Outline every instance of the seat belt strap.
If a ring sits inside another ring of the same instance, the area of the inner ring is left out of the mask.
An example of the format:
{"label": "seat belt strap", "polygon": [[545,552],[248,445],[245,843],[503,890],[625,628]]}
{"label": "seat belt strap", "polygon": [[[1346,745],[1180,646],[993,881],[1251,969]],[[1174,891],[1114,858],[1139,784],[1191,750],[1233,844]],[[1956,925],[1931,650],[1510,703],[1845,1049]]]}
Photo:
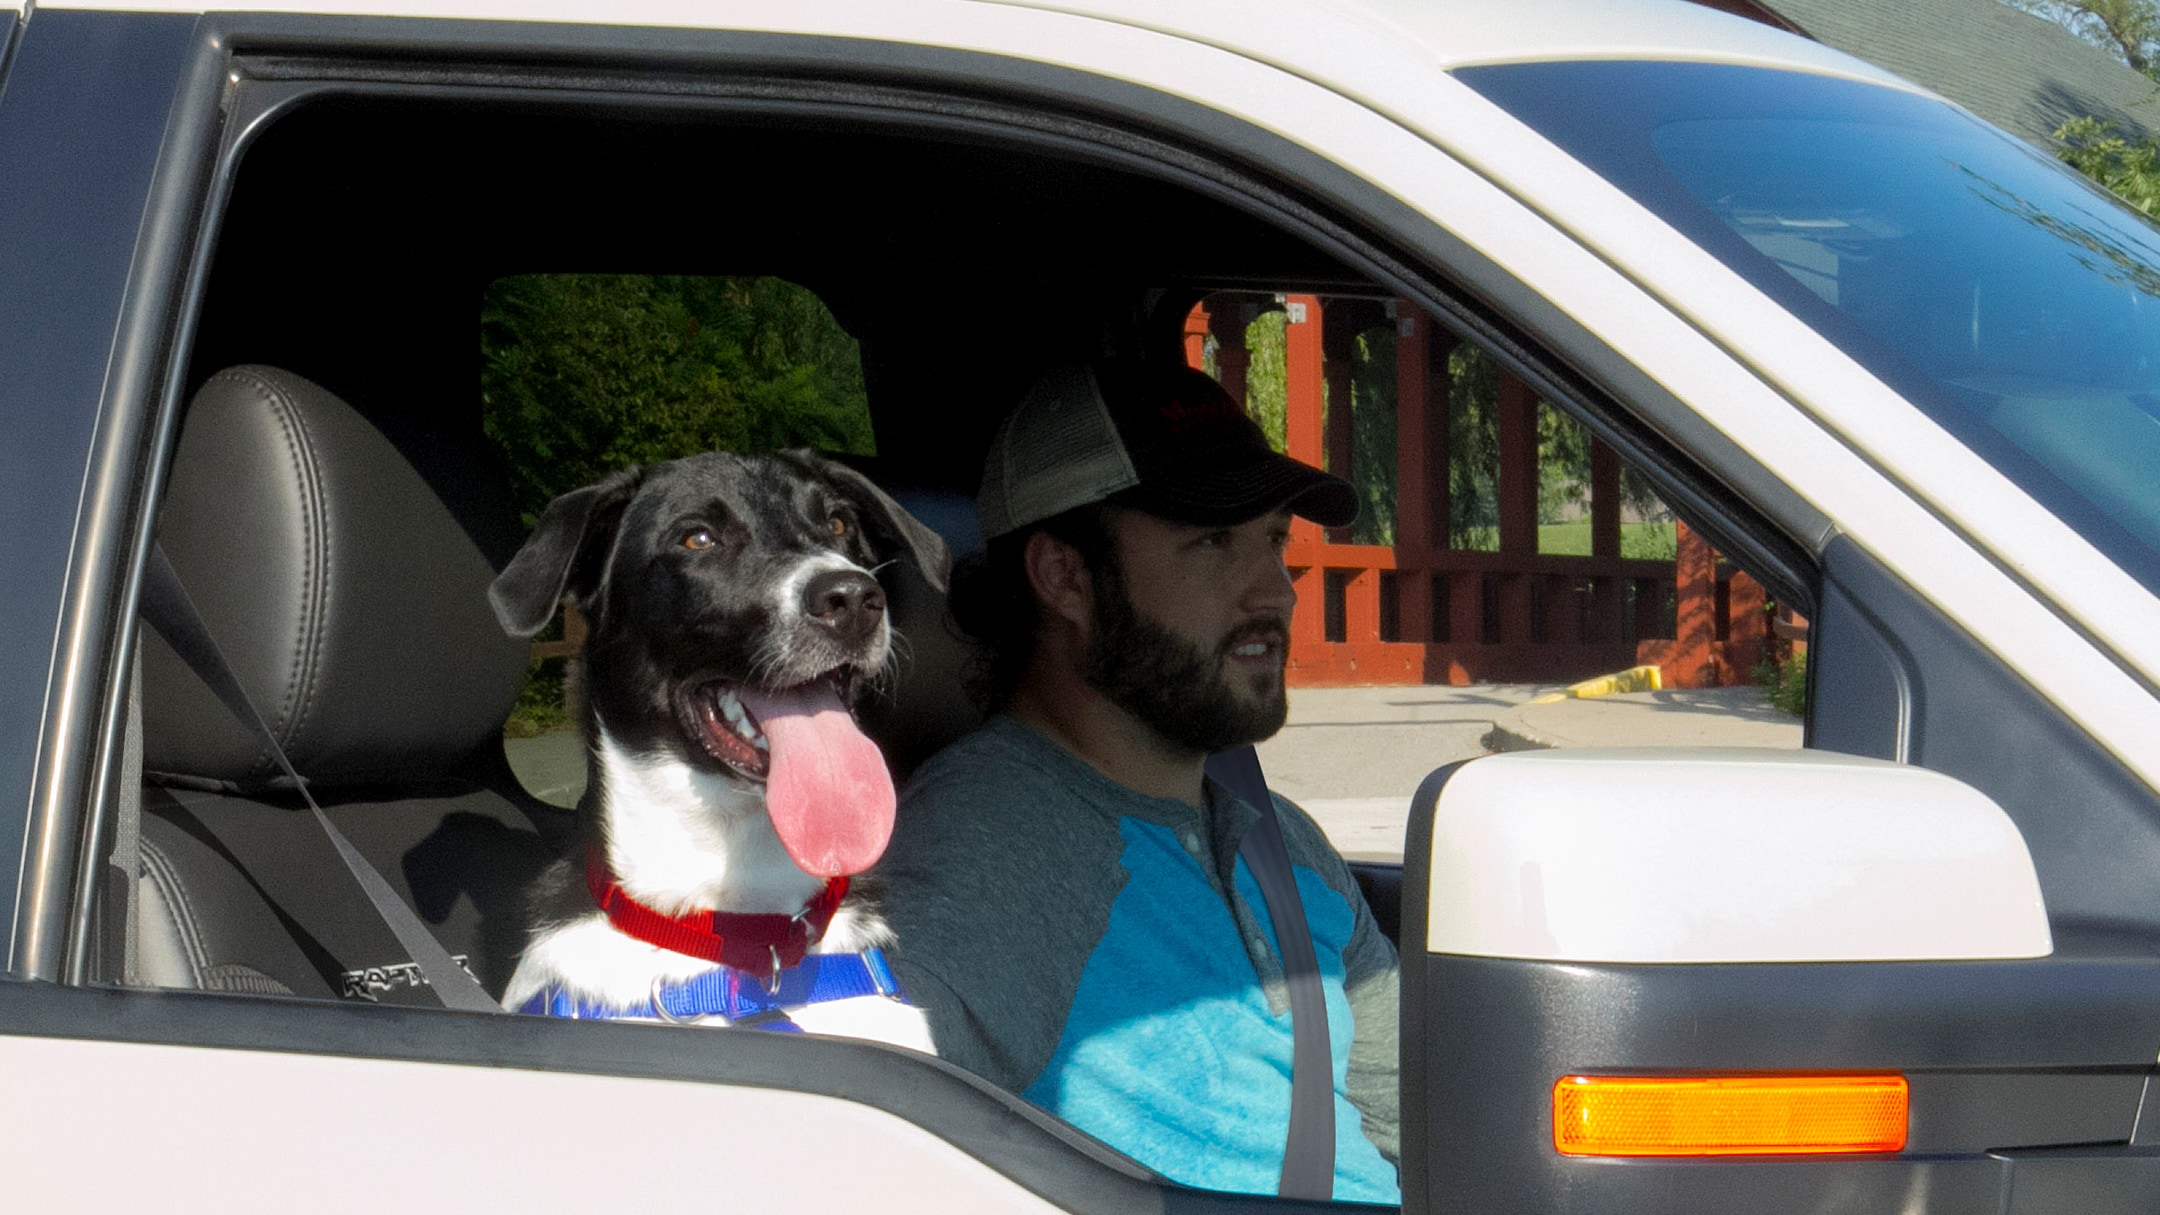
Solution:
{"label": "seat belt strap", "polygon": [[1255,748],[1246,746],[1217,753],[1207,760],[1206,773],[1255,809],[1259,815],[1240,842],[1239,853],[1258,885],[1271,918],[1285,974],[1293,1036],[1291,1107],[1277,1195],[1286,1198],[1329,1200],[1333,1196],[1336,1144],[1332,1054],[1324,991],[1314,945],[1272,799]]}
{"label": "seat belt strap", "polygon": [[425,977],[444,1007],[465,1011],[499,1013],[505,1012],[470,973],[453,960],[418,917],[321,809],[267,725],[245,693],[161,547],[153,543],[142,586],[140,612],[243,725],[253,730],[283,774],[293,783],[364,894]]}
{"label": "seat belt strap", "polygon": [[127,680],[127,700],[122,733],[119,781],[115,799],[117,816],[101,900],[102,932],[98,978],[130,985],[140,982],[137,925],[141,863],[140,826],[143,757],[141,685],[141,653],[136,649]]}

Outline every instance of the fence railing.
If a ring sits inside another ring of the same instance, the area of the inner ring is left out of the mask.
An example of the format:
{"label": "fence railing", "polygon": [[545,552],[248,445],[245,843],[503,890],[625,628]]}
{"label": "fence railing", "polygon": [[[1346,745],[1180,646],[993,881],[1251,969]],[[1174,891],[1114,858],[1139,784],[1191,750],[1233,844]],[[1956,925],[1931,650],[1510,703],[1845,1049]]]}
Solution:
{"label": "fence railing", "polygon": [[[1348,534],[1297,521],[1286,557],[1300,595],[1292,626],[1289,680],[1303,686],[1501,681],[1562,682],[1647,662],[1662,666],[1667,686],[1695,687],[1752,682],[1754,669],[1776,651],[1767,601],[1759,584],[1721,559],[1683,523],[1676,524],[1676,558],[1652,561],[1621,557],[1620,460],[1611,449],[1592,441],[1589,474],[1591,556],[1538,553],[1539,459],[1535,393],[1519,378],[1500,370],[1491,407],[1497,412],[1497,552],[1450,548],[1448,355],[1460,341],[1409,302],[1286,294],[1267,305],[1283,310],[1284,439],[1288,455],[1348,476],[1355,456],[1352,413],[1352,349],[1359,334],[1382,324],[1394,333],[1394,545],[1351,544]],[[1231,395],[1245,399],[1250,362],[1244,333],[1260,297],[1222,296],[1195,306],[1186,324],[1187,358],[1197,368],[1209,362]]]}

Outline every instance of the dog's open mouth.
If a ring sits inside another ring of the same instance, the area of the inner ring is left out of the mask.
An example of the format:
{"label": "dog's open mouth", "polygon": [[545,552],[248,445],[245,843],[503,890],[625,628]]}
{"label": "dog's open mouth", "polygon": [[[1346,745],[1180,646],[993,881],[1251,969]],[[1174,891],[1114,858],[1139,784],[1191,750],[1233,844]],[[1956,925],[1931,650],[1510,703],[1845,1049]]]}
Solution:
{"label": "dog's open mouth", "polygon": [[745,778],[763,783],[770,772],[770,745],[757,718],[743,705],[737,684],[715,680],[684,688],[682,709],[688,731],[708,756]]}
{"label": "dog's open mouth", "polygon": [[704,752],[735,775],[765,784],[765,808],[785,849],[808,874],[830,877],[863,872],[881,856],[892,830],[896,796],[880,750],[859,728],[847,706],[839,680],[827,678],[784,689],[765,689],[715,679],[687,684],[678,693],[678,711],[687,730]]}

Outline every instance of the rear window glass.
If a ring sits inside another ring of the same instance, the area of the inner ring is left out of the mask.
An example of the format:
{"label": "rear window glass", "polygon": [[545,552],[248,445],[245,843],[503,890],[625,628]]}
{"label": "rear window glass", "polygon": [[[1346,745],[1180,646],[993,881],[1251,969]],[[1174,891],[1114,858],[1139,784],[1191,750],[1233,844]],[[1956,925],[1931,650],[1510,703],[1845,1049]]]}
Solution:
{"label": "rear window glass", "polygon": [[1726,65],[1609,62],[1508,65],[1461,70],[1459,78],[1543,133],[1717,256],[1875,372],[2153,590],[2160,586],[2160,230],[2078,176],[2011,137],[1933,99],[1850,81]]}
{"label": "rear window glass", "polygon": [[876,454],[858,345],[812,290],[776,277],[537,273],[498,279],[483,294],[480,332],[484,426],[510,463],[514,490],[529,527],[552,497],[598,480],[619,468],[714,450],[746,452],[805,446],[836,454]]}

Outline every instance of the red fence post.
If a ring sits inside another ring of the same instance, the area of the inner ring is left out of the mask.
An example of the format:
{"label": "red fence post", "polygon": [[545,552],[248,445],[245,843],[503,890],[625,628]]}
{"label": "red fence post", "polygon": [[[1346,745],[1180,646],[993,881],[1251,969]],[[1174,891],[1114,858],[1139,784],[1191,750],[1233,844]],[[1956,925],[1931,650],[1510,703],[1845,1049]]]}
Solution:
{"label": "red fence post", "polygon": [[[1356,314],[1351,307],[1320,305],[1324,312],[1317,318],[1321,337],[1325,411],[1326,469],[1345,480],[1354,479],[1355,429],[1353,382]],[[1329,530],[1329,538],[1336,543],[1349,543],[1353,533],[1348,527]]]}
{"label": "red fence post", "polygon": [[1380,571],[1371,567],[1356,570],[1345,588],[1345,638],[1352,643],[1377,643],[1380,639]]}
{"label": "red fence post", "polygon": [[1286,448],[1291,457],[1316,466],[1325,465],[1320,308],[1317,296],[1287,295],[1285,305],[1288,316],[1285,333]]}
{"label": "red fence post", "polygon": [[[1620,465],[1617,453],[1601,441],[1593,439],[1591,450],[1591,550],[1592,557],[1614,559],[1620,556],[1620,545],[1622,505],[1619,491]],[[1622,641],[1624,582],[1619,578],[1599,577],[1592,580],[1589,626],[1585,640],[1603,643]]]}
{"label": "red fence post", "polygon": [[1621,537],[1620,465],[1617,453],[1601,441],[1593,439],[1591,449],[1591,552],[1594,557],[1615,558],[1620,557]]}
{"label": "red fence post", "polygon": [[[1431,496],[1429,450],[1434,438],[1429,432],[1431,391],[1429,356],[1431,322],[1408,301],[1397,301],[1396,391],[1397,492],[1396,499],[1397,606],[1399,635],[1404,641],[1427,642],[1432,638],[1432,605],[1429,551],[1435,547],[1429,512]],[[1440,419],[1440,440],[1445,441],[1445,416]],[[1441,466],[1441,493],[1445,493],[1445,464]]]}
{"label": "red fence post", "polygon": [[1686,688],[1718,686],[1713,654],[1715,642],[1715,554],[1706,540],[1681,521],[1676,524],[1677,538],[1675,636],[1671,659],[1664,665],[1663,680],[1667,686]]}
{"label": "red fence post", "polygon": [[1242,405],[1246,403],[1250,354],[1246,346],[1245,328],[1250,309],[1245,305],[1233,302],[1228,304],[1218,304],[1209,317],[1209,329],[1216,339],[1218,379],[1228,394]]}
{"label": "red fence post", "polygon": [[1205,371],[1206,343],[1210,328],[1210,315],[1204,302],[1195,304],[1186,317],[1183,334],[1185,355],[1189,368]]}
{"label": "red fence post", "polygon": [[1769,658],[1769,621],[1767,596],[1762,586],[1746,572],[1735,570],[1729,579],[1728,606],[1728,635],[1724,647],[1725,669],[1723,676],[1727,683],[1740,684],[1752,682],[1754,669]]}

